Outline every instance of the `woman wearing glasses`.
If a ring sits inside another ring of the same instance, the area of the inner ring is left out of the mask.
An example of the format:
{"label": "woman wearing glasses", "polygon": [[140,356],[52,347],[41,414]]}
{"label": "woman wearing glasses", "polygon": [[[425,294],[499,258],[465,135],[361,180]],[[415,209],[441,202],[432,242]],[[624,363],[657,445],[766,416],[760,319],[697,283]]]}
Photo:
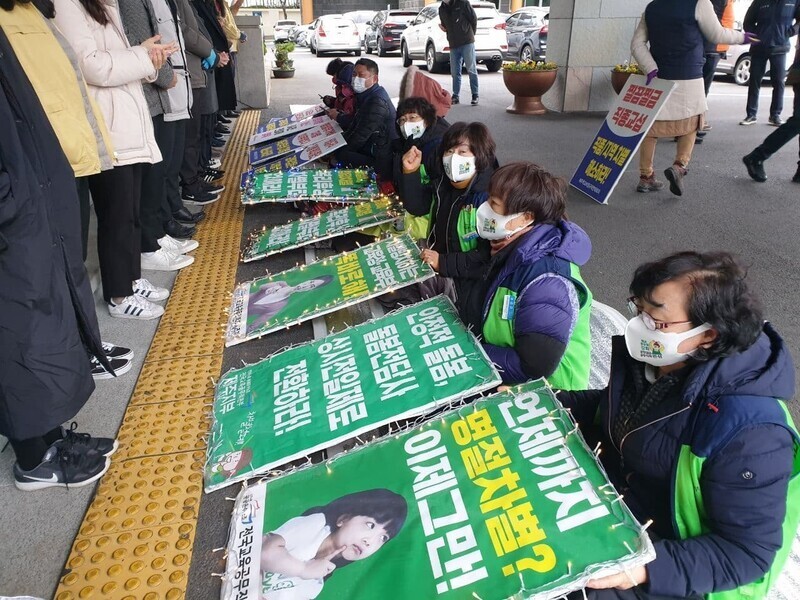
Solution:
{"label": "woman wearing glasses", "polygon": [[800,511],[800,440],[784,403],[794,395],[794,365],[781,338],[764,318],[758,301],[747,285],[745,268],[728,253],[681,252],[638,267],[630,286],[632,315],[623,338],[614,338],[610,382],[605,390],[560,393],[559,398],[573,413],[590,445],[602,442],[601,460],[618,492],[641,522],[649,521],[657,557],[648,565],[589,582],[589,600],[685,598],[727,598],[764,598],[779,572],[794,537]]}

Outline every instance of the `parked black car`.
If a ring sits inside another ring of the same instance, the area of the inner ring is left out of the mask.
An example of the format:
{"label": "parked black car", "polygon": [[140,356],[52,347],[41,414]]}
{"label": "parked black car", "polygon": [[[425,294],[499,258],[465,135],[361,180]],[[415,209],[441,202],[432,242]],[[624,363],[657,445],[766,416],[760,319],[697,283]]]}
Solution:
{"label": "parked black car", "polygon": [[408,25],[417,15],[419,11],[394,9],[379,11],[367,25],[365,36],[365,49],[368,54],[374,50],[379,56],[385,56],[387,52],[399,50],[401,43],[401,35]]}
{"label": "parked black car", "polygon": [[527,7],[514,12],[506,21],[506,31],[508,43],[508,49],[505,58],[509,60],[541,60],[545,59],[547,44],[549,9],[545,9],[533,7]]}

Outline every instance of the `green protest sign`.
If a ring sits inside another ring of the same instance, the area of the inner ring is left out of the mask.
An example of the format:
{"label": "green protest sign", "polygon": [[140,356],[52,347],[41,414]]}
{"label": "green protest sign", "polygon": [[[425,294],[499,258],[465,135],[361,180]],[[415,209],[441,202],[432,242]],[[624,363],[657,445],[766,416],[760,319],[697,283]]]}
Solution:
{"label": "green protest sign", "polygon": [[259,230],[251,234],[242,255],[243,262],[249,262],[291,249],[396,220],[398,216],[392,209],[392,202],[384,197],[372,202],[363,203],[325,212],[314,217],[302,219],[278,226]]}
{"label": "green protest sign", "polygon": [[281,203],[307,200],[352,202],[371,198],[379,193],[370,170],[360,169],[307,169],[309,170],[268,172],[249,172],[244,178],[243,192],[241,198],[243,204],[272,203]]}
{"label": "green protest sign", "polygon": [[234,508],[222,598],[226,600],[318,600],[397,598],[506,600],[510,598],[550,600],[584,586],[587,580],[644,564],[655,557],[650,540],[610,483],[570,417],[543,381],[536,381],[456,409],[401,434],[373,442],[328,461],[242,490]]}
{"label": "green protest sign", "polygon": [[314,342],[286,350],[253,365],[227,373],[218,383],[214,405],[214,417],[205,476],[205,490],[209,491],[265,472],[395,420],[423,414],[443,405],[496,387],[501,380],[479,343],[460,321],[451,302],[443,297],[436,297]]}
{"label": "green protest sign", "polygon": [[231,346],[322,315],[434,276],[432,268],[421,261],[418,248],[410,236],[405,234],[375,242],[351,252],[338,255],[271,276],[242,283],[234,290],[226,337],[226,346]]}

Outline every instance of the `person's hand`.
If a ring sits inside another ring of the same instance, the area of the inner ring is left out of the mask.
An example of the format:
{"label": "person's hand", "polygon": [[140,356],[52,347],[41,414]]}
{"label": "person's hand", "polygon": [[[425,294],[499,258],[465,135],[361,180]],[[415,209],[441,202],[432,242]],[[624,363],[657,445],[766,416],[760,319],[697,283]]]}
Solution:
{"label": "person's hand", "polygon": [[511,386],[507,385],[501,385],[497,388],[496,392],[499,393],[507,392],[511,390]]}
{"label": "person's hand", "polygon": [[640,566],[628,571],[624,571],[621,573],[591,580],[587,583],[586,587],[592,589],[604,589],[615,588],[625,590],[647,582],[648,578],[647,571],[645,566]]}
{"label": "person's hand", "polygon": [[439,262],[440,254],[437,252],[430,249],[424,249],[421,253],[421,258],[423,262],[429,264],[434,271],[439,272]]}
{"label": "person's hand", "polygon": [[202,60],[202,68],[205,70],[209,70],[213,68],[216,62],[217,58],[216,52],[212,48],[210,55]]}
{"label": "person's hand", "polygon": [[171,82],[167,87],[167,89],[169,89],[173,88],[177,85],[178,81],[177,74],[173,73],[172,81]]}
{"label": "person's hand", "polygon": [[443,24],[439,23],[439,28],[444,32],[448,31],[447,30],[445,26]]}
{"label": "person's hand", "polygon": [[650,85],[650,84],[653,80],[654,79],[658,77],[658,69],[655,69],[651,71],[646,75],[646,85]]}
{"label": "person's hand", "polygon": [[240,34],[239,42],[241,43],[245,43],[246,42],[248,38],[246,33],[242,31]]}
{"label": "person's hand", "polygon": [[422,152],[416,146],[412,146],[402,157],[402,165],[404,173],[412,173],[416,171],[420,168],[422,160]]}
{"label": "person's hand", "polygon": [[744,43],[747,44],[756,44],[760,43],[760,39],[755,36],[757,35],[749,32],[745,32],[744,35]]}
{"label": "person's hand", "polygon": [[336,120],[340,112],[336,109],[332,108],[326,111],[326,112],[329,117],[334,120]]}
{"label": "person's hand", "polygon": [[220,52],[219,55],[220,59],[219,63],[220,67],[224,67],[228,65],[230,58],[229,54],[226,52]]}
{"label": "person's hand", "polygon": [[331,561],[345,550],[347,546],[342,546],[331,553],[318,559],[314,558],[306,562],[300,577],[304,579],[322,579],[334,571],[337,566]]}

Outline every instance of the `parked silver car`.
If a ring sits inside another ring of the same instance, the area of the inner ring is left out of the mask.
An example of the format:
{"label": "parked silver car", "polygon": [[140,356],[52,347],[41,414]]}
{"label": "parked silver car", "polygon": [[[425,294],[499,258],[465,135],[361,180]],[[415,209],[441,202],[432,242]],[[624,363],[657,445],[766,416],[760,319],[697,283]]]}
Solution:
{"label": "parked silver car", "polygon": [[[731,45],[727,51],[725,58],[721,59],[717,67],[716,72],[732,76],[735,82],[739,85],[743,86],[747,85],[750,79],[750,72],[751,64],[749,43],[739,45]],[[787,53],[786,62],[787,68],[793,63],[795,54],[795,47],[793,43],[791,50]],[[769,71],[766,72],[765,77],[769,75]]]}

